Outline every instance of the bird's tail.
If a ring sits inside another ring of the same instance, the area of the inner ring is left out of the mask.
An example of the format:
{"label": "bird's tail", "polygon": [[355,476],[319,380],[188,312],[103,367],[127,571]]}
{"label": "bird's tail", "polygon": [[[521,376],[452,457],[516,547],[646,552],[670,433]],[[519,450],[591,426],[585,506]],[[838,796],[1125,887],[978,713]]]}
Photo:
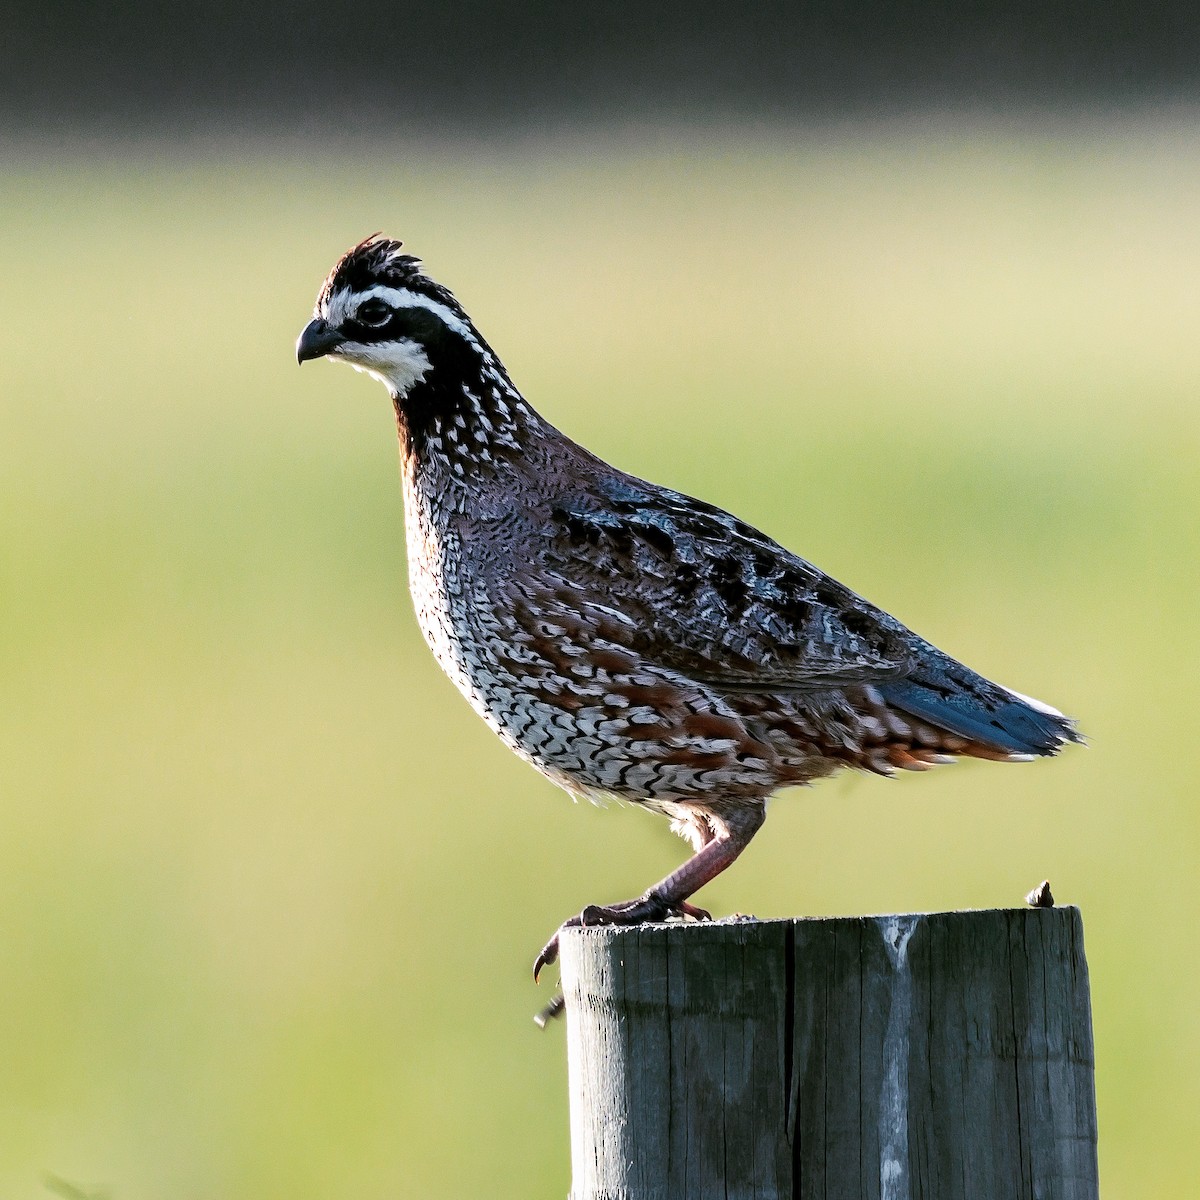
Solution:
{"label": "bird's tail", "polygon": [[1084,741],[1073,720],[1048,705],[987,680],[939,651],[934,658],[905,679],[878,685],[878,691],[889,706],[968,743],[959,753],[977,757],[1016,761],[1055,754],[1067,743]]}

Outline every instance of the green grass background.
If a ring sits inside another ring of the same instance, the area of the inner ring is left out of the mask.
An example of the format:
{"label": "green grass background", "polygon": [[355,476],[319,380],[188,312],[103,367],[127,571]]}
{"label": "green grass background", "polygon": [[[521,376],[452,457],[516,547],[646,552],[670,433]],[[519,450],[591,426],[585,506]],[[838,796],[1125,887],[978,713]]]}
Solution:
{"label": "green grass background", "polygon": [[685,846],[640,812],[575,805],[506,752],[444,681],[418,637],[404,585],[402,512],[389,401],[377,384],[326,363],[296,369],[292,348],[322,276],[340,250],[378,227],[403,238],[461,298],[529,398],[553,421],[614,463],[734,509],[984,672],[1077,714],[1092,745],[1028,767],[967,764],[893,782],[850,776],[778,798],[764,833],[703,903],[770,916],[1011,905],[1044,876],[1085,915],[1095,1011],[1102,1170],[1106,1197],[1192,1196],[1200,1105],[1194,754],[1200,418],[1200,138],[1183,121],[1098,125],[833,127],[792,135],[720,131],[498,146],[211,144],[188,155],[140,145],[9,152],[0,168],[0,412],[0,1195],[46,1196],[45,1172],[120,1200],[357,1196],[562,1197],[569,1177],[563,1030],[537,1033],[529,961],[548,932],[585,903],[628,897],[681,861]]}

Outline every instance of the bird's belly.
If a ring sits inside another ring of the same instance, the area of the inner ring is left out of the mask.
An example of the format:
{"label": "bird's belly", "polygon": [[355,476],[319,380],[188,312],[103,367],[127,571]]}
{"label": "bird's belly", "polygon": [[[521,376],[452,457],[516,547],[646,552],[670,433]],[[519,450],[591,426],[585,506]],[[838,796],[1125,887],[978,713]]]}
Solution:
{"label": "bird's belly", "polygon": [[511,646],[504,640],[495,618],[476,597],[455,585],[431,587],[428,580],[414,575],[412,590],[419,626],[438,664],[479,715],[514,752],[569,791],[581,793],[610,791],[620,784],[620,764],[613,761],[614,735],[605,729],[602,712],[568,711],[542,687],[535,687],[528,676],[511,666]]}
{"label": "bird's belly", "polygon": [[451,578],[434,579],[414,574],[411,587],[420,627],[439,665],[481,717],[510,749],[568,792],[579,795],[607,794],[638,801],[697,799],[717,794],[727,798],[764,795],[785,782],[799,782],[768,749],[728,735],[730,730],[688,729],[687,722],[706,710],[706,699],[693,688],[654,711],[630,705],[622,694],[631,681],[590,667],[584,675],[547,670],[547,663],[524,661],[505,621],[485,590]]}

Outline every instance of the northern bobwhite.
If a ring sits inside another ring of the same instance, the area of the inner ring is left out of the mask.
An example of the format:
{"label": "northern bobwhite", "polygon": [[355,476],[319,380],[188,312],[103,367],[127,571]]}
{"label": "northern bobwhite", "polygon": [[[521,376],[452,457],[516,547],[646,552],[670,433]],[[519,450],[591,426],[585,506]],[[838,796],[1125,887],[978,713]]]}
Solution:
{"label": "northern bobwhite", "polygon": [[[320,289],[313,318],[296,343],[299,363],[326,355],[381,379],[393,398],[402,456],[410,584],[420,628],[444,671],[507,746],[568,792],[589,797],[613,795],[665,814],[696,851],[684,865],[631,902],[586,908],[565,926],[707,916],[688,902],[693,893],[732,863],[762,824],[771,793],[852,767],[890,776],[898,768],[921,771],[960,755],[1012,762],[1053,754],[1080,735],[1062,713],[979,676],[781,545],[721,509],[614,469],[555,429],[530,407],[458,301],[395,242],[376,234],[339,259]],[[534,974],[557,957],[557,934],[537,957]]]}

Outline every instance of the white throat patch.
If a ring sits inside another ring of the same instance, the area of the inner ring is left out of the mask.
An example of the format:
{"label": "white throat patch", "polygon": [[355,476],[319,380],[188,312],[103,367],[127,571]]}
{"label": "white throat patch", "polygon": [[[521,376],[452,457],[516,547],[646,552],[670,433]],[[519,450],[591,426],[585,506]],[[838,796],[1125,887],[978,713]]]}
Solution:
{"label": "white throat patch", "polygon": [[384,343],[369,345],[349,341],[328,356],[334,360],[343,361],[381,381],[394,394],[403,398],[427,374],[431,365],[422,346],[408,338]]}

